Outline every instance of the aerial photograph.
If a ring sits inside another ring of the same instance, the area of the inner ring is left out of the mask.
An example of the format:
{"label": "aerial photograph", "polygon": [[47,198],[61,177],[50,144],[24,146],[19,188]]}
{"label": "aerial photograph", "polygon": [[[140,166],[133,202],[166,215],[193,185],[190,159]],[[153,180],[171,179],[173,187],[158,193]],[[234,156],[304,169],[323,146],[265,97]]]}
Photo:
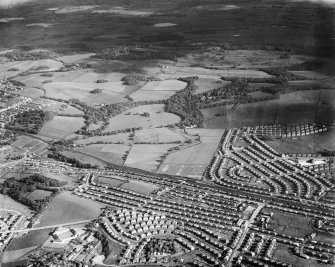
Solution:
{"label": "aerial photograph", "polygon": [[117,267],[335,267],[335,0],[0,0],[0,267]]}

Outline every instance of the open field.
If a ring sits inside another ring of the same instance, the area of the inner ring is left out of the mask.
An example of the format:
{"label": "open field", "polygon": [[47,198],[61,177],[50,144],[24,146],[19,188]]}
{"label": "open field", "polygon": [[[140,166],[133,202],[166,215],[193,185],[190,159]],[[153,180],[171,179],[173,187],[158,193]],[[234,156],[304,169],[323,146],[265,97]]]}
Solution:
{"label": "open field", "polygon": [[33,201],[36,200],[40,200],[45,198],[46,197],[50,196],[52,193],[52,192],[44,190],[40,190],[39,189],[35,190],[27,195],[26,198],[28,198],[28,199]]}
{"label": "open field", "polygon": [[43,109],[43,110],[55,113],[62,115],[63,114],[75,115],[79,114],[83,115],[84,113],[80,110],[67,104],[54,101],[50,100],[47,100],[47,104],[51,104]]}
{"label": "open field", "polygon": [[143,145],[139,144],[137,145],[133,145],[131,149],[124,165],[136,168],[138,168],[150,171],[155,171],[157,167],[159,164],[160,157],[164,155],[167,151],[168,149],[176,146],[176,144],[160,145]]}
{"label": "open field", "polygon": [[96,218],[100,213],[103,205],[88,199],[78,197],[78,196],[71,194],[71,192],[62,192],[54,198],[43,213],[40,218],[40,223],[35,226],[38,227],[52,225],[65,223],[69,223]]}
{"label": "open field", "polygon": [[155,128],[153,129],[147,129],[139,130],[135,132],[134,142],[137,143],[142,143],[140,142],[147,143],[160,143],[179,142],[183,142],[187,140],[185,136],[175,132],[172,130],[168,128]]}
{"label": "open field", "polygon": [[[207,128],[229,128],[260,125],[273,124],[305,123],[312,122],[319,119],[322,121],[332,121],[333,114],[328,110],[332,108],[334,96],[335,92],[328,90],[311,90],[309,91],[301,91],[280,95],[280,99],[238,105],[235,110],[232,110],[232,105],[212,108],[202,110],[205,118],[204,127]],[[322,101],[322,105],[319,105],[319,101]]]}
{"label": "open field", "polygon": [[74,182],[74,178],[73,178],[62,173],[60,173],[54,174],[56,173],[43,172],[42,175],[46,176],[48,178],[55,179],[61,181],[68,182],[66,183],[70,184]]}
{"label": "open field", "polygon": [[[0,78],[9,78],[18,75],[18,74],[29,70],[33,70],[35,68],[42,67],[46,66],[48,71],[51,71],[56,70],[63,66],[64,65],[60,62],[50,59],[45,59],[41,60],[37,60],[33,61],[34,60],[26,61],[14,61],[10,62],[0,63]],[[13,69],[15,70],[10,70]]]}
{"label": "open field", "polygon": [[16,91],[15,93],[21,96],[33,98],[37,98],[42,96],[44,95],[44,91],[40,89],[34,88],[26,87],[22,90]]}
{"label": "open field", "polygon": [[222,134],[222,130],[191,129],[187,129],[187,133],[191,135],[199,134],[201,143],[191,145],[178,151],[172,153],[164,160],[159,169],[158,172],[161,173],[173,175],[185,176],[193,178],[201,178],[203,173],[207,167],[213,156],[216,150]]}
{"label": "open field", "polygon": [[309,260],[304,259],[296,256],[289,252],[289,247],[282,244],[278,244],[278,246],[275,250],[274,254],[274,258],[279,260],[280,261],[290,264],[297,267],[312,267],[331,266],[329,265],[321,264],[314,260],[309,259]]}
{"label": "open field", "polygon": [[36,248],[38,247],[36,246],[32,246],[34,247],[29,247],[16,250],[9,251],[5,251],[2,256],[2,266],[4,266],[4,264],[13,262],[17,261],[25,255]]}
{"label": "open field", "polygon": [[[173,114],[164,112],[164,104],[155,104],[153,105],[146,105],[133,108],[128,111],[114,117],[109,120],[109,126],[103,131],[105,132],[137,127],[148,128],[153,128],[159,126],[165,126],[171,124],[177,123],[181,120],[178,116]],[[147,112],[151,115],[147,117],[142,115]]]}
{"label": "open field", "polygon": [[88,154],[84,154],[78,151],[79,152],[71,151],[63,151],[61,154],[66,156],[72,158],[79,160],[81,163],[86,164],[97,165],[103,168],[107,166],[106,162],[101,159],[98,158],[90,155]]}
{"label": "open field", "polygon": [[153,100],[158,100],[167,99],[173,95],[174,93],[183,89],[186,87],[186,83],[176,80],[167,80],[163,81],[152,81],[145,84],[144,86],[130,96],[136,101]]}
{"label": "open field", "polygon": [[117,178],[106,176],[99,176],[97,179],[98,182],[101,183],[107,184],[115,187],[118,187],[127,181],[122,179],[121,178],[120,180],[118,176]]}
{"label": "open field", "polygon": [[270,229],[274,229],[277,233],[282,234],[293,236],[301,237],[303,238],[308,234],[314,232],[313,228],[310,226],[311,218],[302,217],[295,214],[280,212],[275,211],[269,223],[269,227]]}
{"label": "open field", "polygon": [[17,202],[8,196],[6,195],[0,194],[0,209],[5,209],[14,210],[19,212],[28,217],[31,215],[31,212],[29,208]]}
{"label": "open field", "polygon": [[120,134],[101,136],[97,136],[89,137],[81,139],[75,141],[76,144],[81,145],[81,144],[85,145],[93,143],[97,143],[99,142],[106,143],[110,142],[111,143],[116,143],[120,142],[122,143],[126,143],[126,144],[130,142],[129,138],[130,134],[128,133],[120,133]]}
{"label": "open field", "polygon": [[209,69],[198,67],[182,67],[174,74],[170,77],[176,78],[183,77],[188,77],[197,76],[201,78],[213,78],[228,77],[249,78],[268,78],[273,77],[262,71],[254,70],[249,70],[227,69],[218,70],[214,69]]}
{"label": "open field", "polygon": [[84,118],[55,116],[51,120],[46,122],[38,134],[40,136],[49,138],[58,139],[63,138],[78,130],[83,126],[84,126],[84,120],[82,119]]}
{"label": "open field", "polygon": [[122,144],[95,144],[87,146],[78,148],[75,150],[83,153],[88,154],[101,159],[105,161],[117,164],[123,164],[123,160],[122,158],[126,152],[127,151],[128,151],[130,147],[126,145]]}
{"label": "open field", "polygon": [[51,229],[47,229],[41,230],[31,231],[25,235],[21,237],[13,239],[10,244],[7,248],[6,251],[14,251],[24,249],[33,249],[34,247],[39,246],[45,242],[48,239],[49,235],[53,230],[52,227]]}
{"label": "open field", "polygon": [[[124,89],[124,85],[120,82],[110,82],[98,84],[94,83],[87,83],[65,82],[52,82],[44,84],[44,88],[46,91],[46,96],[56,98],[67,100],[74,98],[78,99],[91,105],[103,104],[103,103],[107,104],[127,101],[124,96],[120,94]],[[103,91],[101,93],[93,94],[89,92],[95,89],[100,89]]]}
{"label": "open field", "polygon": [[17,137],[17,138],[11,145],[16,148],[28,153],[35,153],[36,155],[40,155],[46,152],[49,145],[46,143],[36,138],[26,135],[21,135]]}
{"label": "open field", "polygon": [[153,184],[147,183],[140,181],[132,180],[127,183],[122,184],[121,187],[121,188],[130,190],[138,193],[145,194],[149,194],[158,189],[159,187]]}
{"label": "open field", "polygon": [[199,86],[198,87],[195,93],[198,94],[209,91],[213,89],[218,88],[227,84],[229,84],[229,82],[220,80],[221,79],[207,78],[200,78],[195,81],[195,85]]}

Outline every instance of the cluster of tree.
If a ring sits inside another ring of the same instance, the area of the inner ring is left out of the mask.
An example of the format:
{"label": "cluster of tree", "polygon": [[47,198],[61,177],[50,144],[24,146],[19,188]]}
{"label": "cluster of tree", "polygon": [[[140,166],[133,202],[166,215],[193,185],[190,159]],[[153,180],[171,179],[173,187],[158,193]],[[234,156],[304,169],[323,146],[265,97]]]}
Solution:
{"label": "cluster of tree", "polygon": [[29,110],[31,111],[26,111],[22,113],[17,114],[14,120],[10,122],[5,127],[11,130],[22,131],[27,132],[33,134],[37,134],[43,126],[45,122],[52,118],[51,117],[50,113],[42,110]]}
{"label": "cluster of tree", "polygon": [[301,80],[305,80],[305,77],[302,77],[292,73],[288,71],[287,67],[270,67],[272,68],[267,68],[259,69],[262,71],[270,75],[274,76],[281,81],[290,81]]}
{"label": "cluster of tree", "polygon": [[135,85],[139,83],[139,81],[156,81],[157,79],[153,77],[146,77],[142,75],[136,74],[129,74],[127,75],[120,80],[124,82],[122,83],[125,85]]}
{"label": "cluster of tree", "polygon": [[231,99],[240,100],[246,98],[248,95],[248,84],[246,80],[244,79],[235,78],[234,80],[233,78],[231,83],[211,90],[203,93],[199,95],[203,104],[210,104],[208,103],[219,101],[223,99]]}
{"label": "cluster of tree", "polygon": [[89,93],[96,94],[102,93],[102,89],[96,88],[98,89],[94,89],[90,91],[89,92]]}
{"label": "cluster of tree", "polygon": [[5,57],[9,60],[12,61],[34,61],[44,59],[50,59],[55,58],[56,55],[54,53],[47,51],[30,52],[20,51],[11,51],[13,52],[8,52],[3,55]]}
{"label": "cluster of tree", "polygon": [[148,262],[151,256],[151,255],[162,254],[162,253],[167,254],[172,254],[176,253],[176,249],[174,243],[174,241],[169,239],[151,239],[144,248],[144,253],[147,260]]}
{"label": "cluster of tree", "polygon": [[77,159],[65,156],[58,152],[52,152],[48,154],[48,157],[63,162],[72,164],[73,167],[82,168],[89,168],[98,169],[99,167],[98,165],[94,165],[87,163],[83,163],[78,160]]}
{"label": "cluster of tree", "polygon": [[197,88],[194,81],[197,77],[193,77],[189,78],[184,78],[180,79],[187,82],[187,87],[181,90],[169,98],[165,103],[165,111],[175,114],[181,117],[182,121],[180,122],[180,126],[188,126],[195,125],[201,128],[203,121],[203,116],[199,108],[200,99],[198,95],[194,95],[193,92],[195,92]]}
{"label": "cluster of tree", "polygon": [[322,151],[318,151],[318,154],[322,155],[320,156],[329,157],[335,157],[335,151],[324,150]]}
{"label": "cluster of tree", "polygon": [[37,212],[42,210],[49,202],[52,198],[52,195],[46,197],[42,199],[36,200],[32,200],[26,197],[27,194],[36,190],[39,189],[51,191],[54,193],[58,192],[58,188],[66,185],[66,182],[60,181],[53,179],[51,179],[39,174],[34,174],[34,175],[18,180],[14,178],[7,179],[4,183],[0,184],[0,191],[1,193],[9,196],[15,200],[29,207]]}

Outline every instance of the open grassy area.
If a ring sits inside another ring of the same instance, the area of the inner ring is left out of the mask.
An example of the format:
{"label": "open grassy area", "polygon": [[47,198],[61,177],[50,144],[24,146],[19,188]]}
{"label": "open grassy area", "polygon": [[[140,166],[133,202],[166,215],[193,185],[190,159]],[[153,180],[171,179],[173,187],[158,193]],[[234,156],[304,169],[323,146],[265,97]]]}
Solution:
{"label": "open grassy area", "polygon": [[133,145],[125,162],[125,166],[129,166],[131,167],[138,168],[150,171],[155,171],[159,163],[161,156],[162,156],[166,153],[168,149],[176,146],[176,144],[159,145],[155,145],[138,144],[134,145]]}
{"label": "open grassy area", "polygon": [[76,159],[80,161],[81,163],[86,164],[97,165],[101,168],[103,168],[107,166],[107,163],[102,159],[101,159],[89,154],[85,154],[78,151],[79,152],[73,151],[63,151],[61,154],[67,157]]}
{"label": "open grassy area", "polygon": [[199,134],[201,143],[196,143],[181,149],[182,150],[171,153],[163,162],[160,166],[158,172],[161,173],[173,175],[185,176],[193,178],[201,178],[208,165],[212,158],[217,148],[222,135],[222,130],[192,129],[187,129],[187,133],[191,135]]}
{"label": "open grassy area", "polygon": [[[155,104],[153,105],[146,105],[133,108],[128,111],[114,117],[109,120],[109,126],[103,131],[105,132],[137,127],[148,128],[153,128],[159,126],[165,126],[171,124],[177,123],[181,120],[178,116],[173,114],[164,112],[164,104]],[[144,116],[145,112],[149,113],[149,116]]]}
{"label": "open grassy area", "polygon": [[314,231],[310,224],[311,220],[312,219],[293,214],[275,211],[269,223],[269,227],[270,229],[274,229],[277,233],[294,236],[300,237],[304,238],[307,234],[311,233]]}
{"label": "open grassy area", "polygon": [[120,142],[123,143],[127,143],[130,141],[129,138],[130,133],[121,133],[119,134],[102,136],[98,136],[88,137],[81,139],[75,141],[75,143],[79,145],[81,144],[85,145],[93,143],[100,143],[98,142],[107,143],[116,143]]}
{"label": "open grassy area", "polygon": [[167,128],[156,128],[152,129],[145,129],[136,131],[134,139],[135,143],[142,143],[140,142],[147,143],[160,143],[179,142],[183,142],[187,139],[185,134],[185,136],[181,134],[175,132],[171,129]]}
{"label": "open grassy area", "polygon": [[83,118],[82,118],[56,116],[49,120],[51,121],[46,122],[42,128],[39,133],[40,136],[54,139],[58,139],[63,138],[67,136],[81,128],[84,124],[83,122],[84,122]]}
{"label": "open grassy area", "polygon": [[27,195],[26,198],[28,198],[28,199],[33,201],[36,200],[40,200],[45,198],[46,197],[50,196],[52,193],[51,191],[41,190],[37,190],[39,189],[35,190]]}
{"label": "open grassy area", "polygon": [[95,144],[87,146],[78,148],[75,150],[83,153],[88,154],[101,159],[105,161],[110,162],[117,164],[123,164],[123,157],[130,147],[126,145],[122,144]]}
{"label": "open grassy area", "polygon": [[40,218],[40,223],[36,225],[36,227],[53,225],[65,223],[69,223],[92,219],[96,218],[100,214],[101,210],[104,206],[96,202],[89,199],[79,197],[68,192],[62,192],[54,198],[43,213]]}
{"label": "open grassy area", "polygon": [[121,188],[127,189],[138,193],[145,194],[149,194],[158,189],[158,188],[160,188],[153,184],[147,183],[140,181],[132,180],[127,183],[122,184]]}
{"label": "open grassy area", "polygon": [[33,249],[34,247],[42,245],[48,238],[50,234],[53,230],[53,228],[49,228],[51,229],[47,229],[32,231],[23,236],[18,238],[14,238],[9,245],[6,250],[9,251],[13,251],[30,248]]}
{"label": "open grassy area", "polygon": [[97,179],[98,182],[101,183],[107,184],[113,186],[117,187],[121,185],[127,181],[122,179],[106,176],[99,176]]}
{"label": "open grassy area", "polygon": [[176,80],[168,80],[164,81],[154,81],[146,83],[144,86],[130,96],[136,101],[155,100],[157,100],[168,99],[170,97],[176,92],[181,90],[185,88],[186,84],[183,82]]}
{"label": "open grassy area", "polygon": [[14,210],[19,212],[28,217],[30,217],[31,213],[31,210],[26,206],[25,206],[14,200],[7,195],[0,194],[0,209],[5,209]]}

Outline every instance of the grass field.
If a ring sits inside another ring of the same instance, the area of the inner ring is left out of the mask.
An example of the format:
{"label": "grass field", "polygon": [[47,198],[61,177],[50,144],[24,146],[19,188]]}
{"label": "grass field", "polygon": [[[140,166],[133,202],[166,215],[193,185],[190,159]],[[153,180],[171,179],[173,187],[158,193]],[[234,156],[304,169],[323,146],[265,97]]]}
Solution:
{"label": "grass field", "polygon": [[28,217],[31,215],[31,212],[29,208],[17,202],[8,196],[6,195],[0,194],[0,209],[5,209],[14,210],[19,212]]}
{"label": "grass field", "polygon": [[201,143],[191,145],[176,152],[171,153],[163,162],[157,172],[167,174],[174,175],[185,176],[193,178],[201,178],[204,172],[211,160],[217,148],[222,135],[222,130],[193,129],[187,129],[187,133],[191,135],[199,134]]}
{"label": "grass field", "polygon": [[31,231],[27,234],[22,237],[16,238],[13,239],[10,244],[7,248],[6,250],[9,251],[14,251],[24,249],[29,249],[27,248],[33,249],[34,247],[42,245],[48,238],[50,233],[53,231],[53,227],[49,229],[45,229],[41,230]]}
{"label": "grass field", "polygon": [[179,142],[183,142],[188,139],[185,136],[175,132],[168,128],[156,128],[152,129],[145,129],[136,131],[135,135],[134,140],[135,143],[139,143],[143,142],[148,143],[158,143]]}
{"label": "grass field", "polygon": [[130,134],[128,133],[120,133],[120,134],[104,136],[97,136],[80,139],[75,141],[76,144],[84,144],[84,145],[92,143],[102,142],[106,142],[117,143],[117,142],[128,143],[130,142],[129,138]]}
{"label": "grass field", "polygon": [[157,167],[159,164],[160,157],[164,155],[167,151],[168,149],[176,146],[176,144],[160,145],[149,145],[135,144],[137,145],[133,145],[126,160],[125,165],[131,167],[138,168],[150,171],[155,171]]}
{"label": "grass field", "polygon": [[46,176],[48,178],[55,179],[61,181],[68,182],[66,183],[70,184],[74,182],[74,178],[73,178],[62,173],[60,173],[54,174],[56,173],[43,172],[42,175]]}
{"label": "grass field", "polygon": [[38,134],[38,135],[49,138],[58,139],[63,138],[73,133],[79,129],[84,125],[84,120],[82,119],[84,118],[55,116],[51,120],[46,122]]}
{"label": "grass field", "polygon": [[221,79],[209,78],[200,78],[195,81],[195,85],[198,87],[195,93],[198,94],[209,91],[213,89],[218,88],[227,84],[229,84],[229,82],[220,80]]}
{"label": "grass field", "polygon": [[87,146],[78,148],[75,150],[77,151],[88,154],[106,161],[109,162],[117,164],[123,164],[123,160],[122,157],[124,156],[125,152],[129,150],[129,146],[122,144],[95,144]]}
{"label": "grass field", "polygon": [[28,198],[28,199],[33,201],[36,200],[40,200],[45,198],[51,195],[52,193],[52,192],[44,190],[37,190],[39,189],[35,190],[27,195],[26,198]]}
{"label": "grass field", "polygon": [[145,84],[144,86],[130,96],[136,101],[153,100],[158,100],[167,99],[173,95],[174,93],[183,89],[186,87],[186,83],[176,80],[167,80],[163,81],[152,81]]}
{"label": "grass field", "polygon": [[[105,132],[124,129],[129,128],[138,127],[149,128],[153,128],[159,126],[165,126],[171,124],[177,123],[181,120],[178,116],[173,114],[164,112],[164,104],[155,104],[153,105],[147,105],[141,106],[131,109],[128,111],[114,117],[109,120],[109,126],[103,131]],[[151,115],[148,117],[143,116],[144,112],[147,112]]]}
{"label": "grass field", "polygon": [[36,246],[32,246],[34,247],[29,247],[21,249],[10,251],[5,251],[2,256],[2,264],[13,262],[17,261],[25,255],[34,249],[38,247]]}
{"label": "grass field", "polygon": [[113,186],[118,187],[127,181],[122,179],[112,177],[108,176],[99,176],[97,179],[98,182],[101,183],[107,184]]}
{"label": "grass field", "polygon": [[[50,59],[43,59],[45,60],[40,60],[32,61],[34,60],[26,61],[16,61],[8,62],[1,64],[0,65],[0,78],[9,78],[18,75],[18,74],[31,69],[42,66],[47,66],[50,71],[59,69],[59,68],[63,66],[64,65],[60,62]],[[8,71],[8,70],[14,68],[18,70],[12,71]]]}
{"label": "grass field", "polygon": [[332,266],[330,265],[326,265],[322,263],[320,263],[312,259],[308,259],[308,260],[298,257],[294,255],[289,252],[289,247],[286,246],[282,244],[278,244],[278,245],[274,252],[274,258],[279,260],[280,261],[290,264],[293,266],[300,267],[313,267]]}
{"label": "grass field", "polygon": [[33,98],[37,98],[42,96],[44,95],[44,91],[40,89],[34,88],[25,87],[23,90],[16,91],[15,93],[21,96]]}
{"label": "grass field", "polygon": [[77,159],[78,160],[82,163],[86,164],[97,165],[102,168],[106,167],[107,165],[103,160],[95,157],[88,154],[84,154],[79,152],[68,151],[64,151],[60,154],[62,154],[68,157]]}
{"label": "grass field", "polygon": [[[108,82],[99,84],[95,83],[64,82],[52,82],[44,84],[44,88],[46,92],[46,96],[56,98],[67,100],[74,98],[78,99],[91,105],[103,104],[103,103],[107,104],[119,102],[125,102],[127,101],[121,93],[122,93],[125,87],[121,82]],[[101,93],[95,94],[89,92],[95,89],[100,89],[103,91]]]}
{"label": "grass field", "polygon": [[158,188],[160,188],[153,184],[147,183],[140,181],[132,180],[127,183],[122,184],[121,188],[127,189],[138,193],[145,194],[149,194],[158,189]]}
{"label": "grass field", "polygon": [[48,147],[48,144],[38,139],[31,137],[27,135],[21,135],[17,137],[17,138],[11,145],[16,148],[26,152],[34,153],[37,155],[39,155],[44,154]]}
{"label": "grass field", "polygon": [[270,229],[274,229],[277,233],[295,236],[304,238],[307,234],[314,232],[313,228],[310,225],[311,219],[293,214],[275,211],[269,223],[269,227]]}
{"label": "grass field", "polygon": [[45,107],[44,110],[46,111],[53,112],[59,114],[68,114],[73,115],[82,114],[84,113],[80,110],[67,104],[62,103],[54,101],[48,100],[50,104],[50,106]]}
{"label": "grass field", "polygon": [[101,209],[104,206],[98,203],[91,200],[85,198],[81,198],[68,192],[63,192],[56,196],[51,202],[40,218],[40,223],[35,226],[37,227],[46,226],[66,223],[70,223],[82,221],[96,218],[100,213]]}

